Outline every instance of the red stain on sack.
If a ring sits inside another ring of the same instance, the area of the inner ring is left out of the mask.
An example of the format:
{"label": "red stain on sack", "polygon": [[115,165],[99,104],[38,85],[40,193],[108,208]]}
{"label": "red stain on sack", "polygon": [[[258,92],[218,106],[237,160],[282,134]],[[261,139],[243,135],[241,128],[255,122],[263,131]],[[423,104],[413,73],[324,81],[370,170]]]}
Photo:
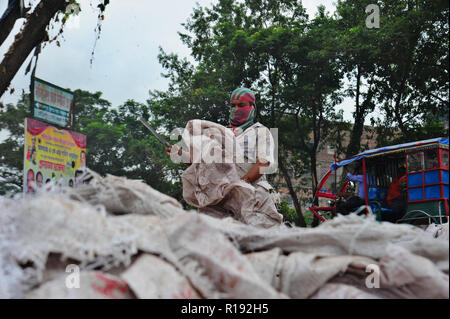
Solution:
{"label": "red stain on sack", "polygon": [[96,272],[95,274],[97,278],[106,283],[102,286],[97,285],[94,283],[92,284],[92,288],[98,292],[104,295],[113,299],[118,299],[121,297],[117,297],[114,293],[115,291],[119,291],[120,293],[125,294],[128,292],[128,286],[125,282],[121,282],[107,277],[100,272]]}

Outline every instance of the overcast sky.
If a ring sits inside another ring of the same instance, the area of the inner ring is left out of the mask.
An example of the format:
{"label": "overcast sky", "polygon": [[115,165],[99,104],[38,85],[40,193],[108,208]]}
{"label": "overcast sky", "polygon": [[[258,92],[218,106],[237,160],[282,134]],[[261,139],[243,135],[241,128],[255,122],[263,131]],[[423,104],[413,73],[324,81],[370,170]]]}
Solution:
{"label": "overcast sky", "polygon": [[[160,45],[167,53],[176,53],[183,57],[189,57],[189,49],[181,43],[177,31],[185,31],[180,24],[186,21],[197,3],[204,7],[218,1],[212,0],[167,0],[163,1],[137,0],[112,0],[106,9],[100,38],[97,42],[92,67],[90,63],[91,54],[94,44],[96,35],[94,31],[97,21],[97,0],[79,0],[82,10],[78,16],[70,19],[61,39],[59,48],[55,43],[46,46],[39,57],[36,76],[59,86],[73,90],[80,88],[92,92],[99,91],[103,92],[103,97],[116,106],[130,99],[145,103],[149,90],[159,89],[163,90],[167,88],[168,81],[160,75],[163,71],[157,59]],[[15,88],[15,94],[5,93],[0,99],[4,103],[16,103],[23,89],[29,91],[30,74],[24,75],[25,69],[31,58],[31,54],[13,79],[11,87]],[[335,10],[334,0],[304,0],[303,4],[310,16],[314,16],[318,5],[323,4],[331,14]],[[16,32],[12,32],[0,48],[0,58],[7,51],[13,40]],[[352,120],[351,109],[352,101],[347,99],[341,107],[345,109],[345,120]],[[7,0],[0,0],[0,15],[5,11]],[[24,20],[16,22],[15,30],[18,31]],[[34,0],[35,5],[39,1]]]}

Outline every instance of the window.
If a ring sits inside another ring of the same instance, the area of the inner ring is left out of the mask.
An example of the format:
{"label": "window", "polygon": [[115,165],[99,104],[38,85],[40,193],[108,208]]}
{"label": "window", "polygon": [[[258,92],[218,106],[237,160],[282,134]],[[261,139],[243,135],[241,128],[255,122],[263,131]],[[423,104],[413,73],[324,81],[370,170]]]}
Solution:
{"label": "window", "polygon": [[434,169],[439,167],[438,158],[438,149],[436,148],[437,149],[432,149],[424,151],[424,157],[425,169]]}
{"label": "window", "polygon": [[408,172],[420,171],[424,169],[424,153],[422,152],[418,152],[416,153],[408,154],[407,158],[408,168]]}
{"label": "window", "polygon": [[449,165],[449,153],[444,151],[442,153],[442,166],[444,167],[448,167]]}

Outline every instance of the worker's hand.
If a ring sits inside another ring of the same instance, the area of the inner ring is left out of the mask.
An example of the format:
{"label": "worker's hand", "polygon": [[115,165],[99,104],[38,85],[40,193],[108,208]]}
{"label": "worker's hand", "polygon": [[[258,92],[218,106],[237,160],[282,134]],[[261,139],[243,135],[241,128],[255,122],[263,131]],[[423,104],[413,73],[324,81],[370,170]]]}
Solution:
{"label": "worker's hand", "polygon": [[170,158],[171,152],[171,148],[173,147],[166,147],[166,153]]}
{"label": "worker's hand", "polygon": [[169,157],[171,156],[172,148],[175,148],[175,150],[178,154],[180,157],[182,154],[182,149],[176,144],[175,144],[170,147],[166,147],[166,153]]}
{"label": "worker's hand", "polygon": [[260,172],[260,168],[269,166],[270,163],[268,162],[260,163],[262,162],[258,161],[250,168],[250,170],[240,179],[248,183],[252,183],[260,178],[262,175]]}

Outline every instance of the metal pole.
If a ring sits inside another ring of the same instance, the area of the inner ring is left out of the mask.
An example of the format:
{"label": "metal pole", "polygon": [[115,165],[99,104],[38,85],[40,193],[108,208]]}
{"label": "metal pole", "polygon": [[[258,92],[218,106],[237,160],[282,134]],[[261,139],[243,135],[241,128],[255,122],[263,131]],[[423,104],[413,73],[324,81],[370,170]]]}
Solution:
{"label": "metal pole", "polygon": [[367,208],[368,206],[368,198],[367,185],[366,168],[366,162],[364,157],[363,160],[363,168],[364,186],[365,195],[366,209],[366,210],[368,216],[369,212]]}
{"label": "metal pole", "polygon": [[334,157],[335,173],[335,188],[336,196],[338,191],[337,186],[337,153],[335,150]]}

